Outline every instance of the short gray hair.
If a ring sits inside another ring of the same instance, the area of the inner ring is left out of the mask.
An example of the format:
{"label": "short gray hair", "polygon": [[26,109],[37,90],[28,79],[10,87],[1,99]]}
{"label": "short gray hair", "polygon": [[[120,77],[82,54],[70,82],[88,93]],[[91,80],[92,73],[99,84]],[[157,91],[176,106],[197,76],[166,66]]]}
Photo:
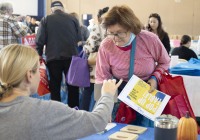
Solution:
{"label": "short gray hair", "polygon": [[56,7],[52,7],[51,9],[53,13],[57,10],[63,11],[64,12],[65,11],[63,7],[59,6],[54,6]]}
{"label": "short gray hair", "polygon": [[9,14],[13,11],[13,7],[11,3],[7,2],[3,2],[1,3],[0,4],[0,13],[3,14]]}

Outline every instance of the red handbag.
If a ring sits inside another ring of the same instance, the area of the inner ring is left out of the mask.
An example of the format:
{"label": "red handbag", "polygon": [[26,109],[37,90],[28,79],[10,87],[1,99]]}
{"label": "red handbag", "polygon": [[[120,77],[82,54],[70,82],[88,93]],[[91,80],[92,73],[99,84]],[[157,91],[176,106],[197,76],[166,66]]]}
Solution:
{"label": "red handbag", "polygon": [[161,75],[161,80],[158,84],[158,89],[163,92],[171,96],[170,100],[166,106],[163,112],[163,114],[170,114],[177,117],[177,118],[181,118],[181,117],[185,116],[186,111],[189,111],[191,117],[195,119],[196,121],[196,118],[193,111],[189,101],[189,99],[186,91],[185,88],[182,76],[176,76],[172,77],[172,75],[170,75],[168,71],[166,71],[163,73],[159,72]]}
{"label": "red handbag", "polygon": [[[183,80],[182,76],[177,76],[173,77],[166,71],[163,73],[161,73],[162,77],[160,82],[159,83],[159,90],[171,96],[170,100],[163,112],[164,113],[169,113],[179,118],[183,116],[184,116],[186,111],[189,111],[191,117],[195,118],[195,116],[194,114],[188,98],[187,93],[185,89]],[[173,108],[175,108],[177,107],[179,111],[178,112]]]}
{"label": "red handbag", "polygon": [[116,115],[115,122],[120,123],[122,123],[129,124],[135,120],[136,120],[136,111],[134,110],[130,107],[124,103],[122,102],[121,101]]}
{"label": "red handbag", "polygon": [[38,95],[42,96],[46,94],[50,93],[49,88],[48,80],[47,75],[46,69],[45,60],[41,59],[43,60],[40,60],[40,69],[39,67],[40,75],[40,80],[38,88]]}

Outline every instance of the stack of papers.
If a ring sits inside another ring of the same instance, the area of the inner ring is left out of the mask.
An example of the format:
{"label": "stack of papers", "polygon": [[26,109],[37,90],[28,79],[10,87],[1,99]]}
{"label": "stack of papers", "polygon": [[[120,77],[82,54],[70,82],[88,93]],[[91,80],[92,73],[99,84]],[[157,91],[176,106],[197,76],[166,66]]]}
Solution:
{"label": "stack of papers", "polygon": [[138,126],[132,125],[128,125],[124,127],[120,129],[121,130],[117,132],[112,134],[112,135],[109,136],[109,140],[135,140],[140,136],[138,135],[143,133],[148,129],[145,127]]}
{"label": "stack of papers", "polygon": [[124,132],[117,132],[109,136],[109,140],[136,140],[138,137],[138,135]]}
{"label": "stack of papers", "polygon": [[146,127],[142,127],[133,125],[127,125],[127,126],[122,128],[121,130],[120,128],[120,131],[125,132],[137,134],[141,134],[145,132],[147,129]]}

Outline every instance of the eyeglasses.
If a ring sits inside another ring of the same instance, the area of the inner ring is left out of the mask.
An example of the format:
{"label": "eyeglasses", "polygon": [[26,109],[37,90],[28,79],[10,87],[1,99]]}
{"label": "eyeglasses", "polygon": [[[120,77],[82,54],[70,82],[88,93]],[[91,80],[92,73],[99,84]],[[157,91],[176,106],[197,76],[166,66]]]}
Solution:
{"label": "eyeglasses", "polygon": [[115,36],[119,38],[123,38],[127,37],[127,32],[121,32],[113,34],[110,33],[106,33],[106,36],[110,38],[114,38]]}

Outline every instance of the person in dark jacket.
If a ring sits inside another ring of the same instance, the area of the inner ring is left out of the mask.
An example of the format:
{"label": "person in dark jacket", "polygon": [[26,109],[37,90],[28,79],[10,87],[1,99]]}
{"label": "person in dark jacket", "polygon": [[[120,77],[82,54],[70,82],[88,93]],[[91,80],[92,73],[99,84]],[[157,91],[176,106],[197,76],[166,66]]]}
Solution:
{"label": "person in dark jacket", "polygon": [[150,14],[148,22],[147,30],[156,34],[157,34],[165,48],[169,55],[170,50],[171,50],[169,37],[167,33],[168,32],[165,32],[162,26],[162,23],[160,15],[156,13],[151,13],[153,14]]}
{"label": "person in dark jacket", "polygon": [[[49,86],[51,94],[51,98],[52,100],[61,101],[60,92],[62,77],[62,75],[63,71],[66,77],[71,61],[73,55],[77,55],[77,44],[81,39],[81,34],[78,20],[67,13],[64,12],[64,8],[62,3],[59,1],[55,1],[50,4],[52,5],[51,6],[52,14],[47,16],[42,19],[40,24],[39,27],[36,38],[36,43],[37,47],[36,48],[41,58],[43,54],[44,45],[46,45],[45,51],[48,70],[49,70],[50,80]],[[71,107],[79,106],[79,87],[72,86],[68,84],[67,83],[68,95],[68,105]]]}
{"label": "person in dark jacket", "polygon": [[30,21],[29,27],[32,33],[35,33],[35,28],[38,27],[37,22],[36,24],[36,20],[33,16],[31,19],[31,23]]}
{"label": "person in dark jacket", "polygon": [[[88,38],[90,34],[89,30],[86,28],[88,27],[82,24],[81,23],[81,22],[78,23],[80,24],[81,36],[82,40],[78,42],[77,47],[78,45],[78,52],[80,53],[83,49],[83,45],[85,45],[86,41]],[[73,16],[78,20],[79,22],[79,17],[77,13],[73,12],[69,14]]]}
{"label": "person in dark jacket", "polygon": [[180,46],[181,47],[174,48],[171,54],[172,55],[178,55],[179,57],[179,59],[191,60],[189,59],[194,58],[198,59],[198,58],[194,51],[188,48],[191,46],[191,37],[187,35],[183,35],[181,39]]}

